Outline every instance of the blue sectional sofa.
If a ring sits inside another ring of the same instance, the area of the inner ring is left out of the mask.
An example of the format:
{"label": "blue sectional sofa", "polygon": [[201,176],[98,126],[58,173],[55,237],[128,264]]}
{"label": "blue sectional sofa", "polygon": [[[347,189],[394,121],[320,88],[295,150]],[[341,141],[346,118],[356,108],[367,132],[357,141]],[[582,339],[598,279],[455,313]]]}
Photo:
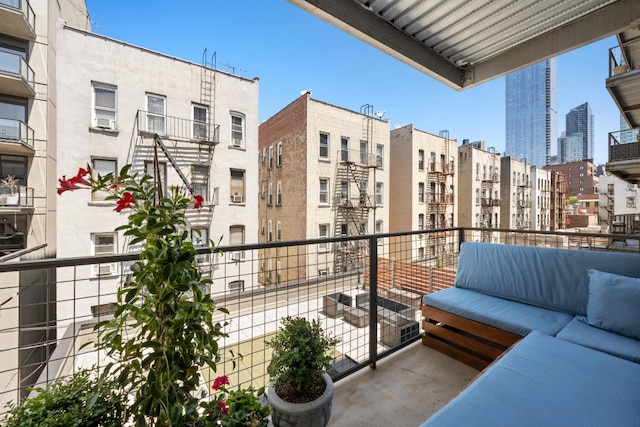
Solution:
{"label": "blue sectional sofa", "polygon": [[423,296],[423,343],[479,369],[489,366],[466,390],[426,422],[424,426],[466,425],[473,419],[473,425],[640,425],[640,255],[468,242],[461,245],[457,275],[454,287]]}

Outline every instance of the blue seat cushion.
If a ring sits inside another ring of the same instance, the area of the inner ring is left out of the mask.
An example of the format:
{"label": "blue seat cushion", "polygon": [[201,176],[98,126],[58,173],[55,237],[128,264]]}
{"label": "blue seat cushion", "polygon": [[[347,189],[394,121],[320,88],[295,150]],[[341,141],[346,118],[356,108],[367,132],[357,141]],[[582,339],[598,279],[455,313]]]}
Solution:
{"label": "blue seat cushion", "polygon": [[640,341],[595,327],[588,325],[583,317],[576,317],[556,335],[558,338],[601,351],[639,363],[640,363]]}
{"label": "blue seat cushion", "polygon": [[476,427],[516,426],[521,427],[536,426],[637,426],[640,419],[640,365],[617,357],[534,331],[522,340],[493,364],[465,390],[425,422],[421,426],[461,426],[472,425]]}
{"label": "blue seat cushion", "polygon": [[553,336],[572,320],[574,316],[564,313],[492,296],[466,289],[452,287],[423,296],[423,303],[465,318],[479,322],[510,332],[523,336],[534,330],[538,330]]}
{"label": "blue seat cushion", "polygon": [[455,286],[480,292],[487,294],[559,311],[574,315],[586,315],[589,290],[588,268],[633,277],[640,277],[640,255],[597,251],[576,250],[471,242],[465,242],[461,246]]}

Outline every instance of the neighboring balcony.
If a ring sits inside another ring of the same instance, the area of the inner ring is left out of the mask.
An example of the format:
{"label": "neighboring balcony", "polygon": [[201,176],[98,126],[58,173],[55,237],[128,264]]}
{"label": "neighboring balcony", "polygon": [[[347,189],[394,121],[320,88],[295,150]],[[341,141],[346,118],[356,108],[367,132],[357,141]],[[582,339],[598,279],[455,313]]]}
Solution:
{"label": "neighboring balcony", "polygon": [[34,207],[34,190],[33,188],[21,185],[7,186],[0,185],[0,215],[3,209],[8,208],[30,209]]}
{"label": "neighboring balcony", "polygon": [[19,54],[0,49],[0,93],[22,97],[35,97],[35,81],[34,72],[25,59]]}
{"label": "neighboring balcony", "polygon": [[[137,114],[137,126],[139,134],[145,136],[153,136],[157,135],[168,139],[185,141],[208,145],[217,145],[220,141],[219,131],[220,125],[204,122],[152,113],[145,111],[139,110]],[[240,146],[241,143],[234,143],[233,145]]]}
{"label": "neighboring balcony", "polygon": [[609,50],[609,76],[606,81],[606,86],[613,100],[629,125],[630,129],[640,127],[640,43],[634,40],[614,47]]}
{"label": "neighboring balcony", "polygon": [[25,123],[21,121],[13,119],[0,118],[0,147],[4,153],[19,153],[32,154],[34,150],[34,131]]}
{"label": "neighboring balcony", "polygon": [[18,38],[31,40],[35,40],[36,35],[35,30],[35,14],[28,0],[0,0],[0,22],[2,22],[2,33]]}
{"label": "neighboring balcony", "polygon": [[634,129],[614,132],[609,133],[609,158],[605,169],[610,173],[632,184],[640,184],[640,142],[638,139],[638,130]]}

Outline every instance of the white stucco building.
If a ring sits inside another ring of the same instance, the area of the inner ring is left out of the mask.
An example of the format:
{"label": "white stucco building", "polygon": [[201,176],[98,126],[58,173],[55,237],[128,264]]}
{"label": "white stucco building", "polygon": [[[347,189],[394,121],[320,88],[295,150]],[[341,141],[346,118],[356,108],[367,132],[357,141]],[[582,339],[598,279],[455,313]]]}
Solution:
{"label": "white stucco building", "polygon": [[[247,79],[58,23],[58,109],[57,113],[58,157],[57,176],[75,174],[79,167],[88,164],[100,174],[115,173],[130,162],[134,171],[154,174],[153,162],[155,135],[163,142],[158,147],[159,171],[165,191],[173,186],[188,188],[206,198],[205,207],[187,212],[188,225],[195,243],[206,244],[210,239],[224,246],[257,242],[258,229],[257,225],[258,79]],[[58,257],[71,257],[125,253],[130,251],[128,239],[113,229],[126,222],[128,211],[114,212],[115,203],[88,191],[66,192],[58,202]],[[69,312],[73,309],[77,319],[89,318],[107,308],[127,266],[108,263],[89,266],[72,274],[86,281],[65,283],[66,277],[59,277],[58,312]],[[255,285],[253,257],[242,252],[233,252],[220,256],[200,256],[202,270],[213,278],[212,294],[251,289]],[[57,324],[64,325],[63,317]]]}

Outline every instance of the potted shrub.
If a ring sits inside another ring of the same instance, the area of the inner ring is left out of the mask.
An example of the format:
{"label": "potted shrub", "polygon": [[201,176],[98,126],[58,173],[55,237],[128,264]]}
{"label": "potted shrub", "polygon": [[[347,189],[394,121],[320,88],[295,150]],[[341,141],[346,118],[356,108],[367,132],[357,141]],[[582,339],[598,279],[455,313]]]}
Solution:
{"label": "potted shrub", "polygon": [[20,180],[9,174],[5,179],[0,179],[0,186],[9,190],[7,192],[3,192],[3,196],[2,198],[4,202],[3,204],[10,205],[17,205],[19,201],[18,187],[17,183]]}
{"label": "potted shrub", "polygon": [[340,340],[325,333],[317,320],[309,321],[302,317],[285,317],[280,328],[272,339],[266,342],[273,351],[272,358],[267,370],[271,378],[267,394],[274,426],[284,425],[291,426],[326,426],[330,420],[333,391],[333,381],[326,371],[334,360],[332,351]]}
{"label": "potted shrub", "polygon": [[81,370],[72,375],[58,379],[51,383],[45,388],[35,388],[36,395],[16,405],[12,403],[7,404],[9,410],[1,425],[8,427],[33,426],[66,427],[71,425],[102,426],[120,426],[126,408],[127,396],[121,392],[114,381],[99,381],[96,373],[89,370]]}

